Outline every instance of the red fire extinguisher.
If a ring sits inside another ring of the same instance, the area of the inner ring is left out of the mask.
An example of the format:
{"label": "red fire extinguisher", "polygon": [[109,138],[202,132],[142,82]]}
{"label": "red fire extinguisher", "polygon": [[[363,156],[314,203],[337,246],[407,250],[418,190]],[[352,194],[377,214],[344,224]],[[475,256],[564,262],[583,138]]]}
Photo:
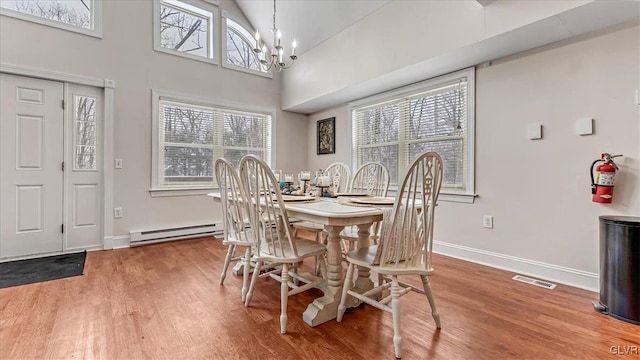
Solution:
{"label": "red fire extinguisher", "polygon": [[[591,166],[591,179],[592,201],[600,203],[611,203],[613,195],[615,176],[616,171],[620,170],[613,160],[613,158],[623,156],[621,155],[612,155],[608,153],[601,154],[601,158],[594,161]],[[594,167],[598,162],[603,162],[595,168],[596,176],[594,181]]]}

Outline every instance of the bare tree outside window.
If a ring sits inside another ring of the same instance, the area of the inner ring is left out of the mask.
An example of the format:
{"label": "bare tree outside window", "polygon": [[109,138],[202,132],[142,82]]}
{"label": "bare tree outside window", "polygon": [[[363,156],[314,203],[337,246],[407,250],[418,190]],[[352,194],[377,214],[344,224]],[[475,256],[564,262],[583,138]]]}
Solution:
{"label": "bare tree outside window", "polygon": [[210,182],[213,178],[213,112],[201,109],[178,106],[163,106],[164,148],[164,173],[166,182]]}
{"label": "bare tree outside window", "polygon": [[464,161],[464,147],[463,138],[465,134],[465,122],[463,117],[466,113],[464,104],[466,104],[466,90],[458,86],[445,91],[415,99],[410,101],[410,140],[427,140],[414,142],[410,145],[409,152],[411,159],[424,151],[434,151],[439,153],[443,160],[444,172],[443,184],[455,187],[463,185],[464,179],[463,165]]}
{"label": "bare tree outside window", "polygon": [[224,157],[231,162],[235,166],[239,166],[241,158],[245,155],[252,154],[264,158],[264,153],[263,149],[267,147],[264,120],[265,119],[253,116],[229,113],[224,113],[224,130],[223,135]]}
{"label": "bare tree outside window", "polygon": [[206,185],[213,183],[213,165],[216,157],[223,156],[237,166],[244,155],[251,154],[266,158],[269,138],[268,129],[270,125],[270,117],[264,115],[227,111],[220,109],[184,104],[160,100],[160,120],[162,145],[161,149],[164,153],[162,167],[164,171],[164,184],[175,185],[189,183]]}
{"label": "bare tree outside window", "polygon": [[92,0],[66,0],[62,1],[52,0],[0,0],[1,7],[59,22],[88,29],[92,29],[91,18],[91,12]]}
{"label": "bare tree outside window", "polygon": [[392,183],[396,183],[398,178],[398,141],[400,121],[400,107],[398,103],[395,103],[369,109],[363,111],[361,124],[358,128],[359,144],[361,148],[361,155],[359,164],[363,164],[370,161],[382,163],[389,172]]}
{"label": "bare tree outside window", "polygon": [[227,26],[226,29],[226,59],[227,63],[237,66],[257,71],[264,72],[259,62],[257,54],[252,50],[256,45],[255,40],[246,29],[236,22],[230,19],[226,19]]}
{"label": "bare tree outside window", "polygon": [[176,51],[183,52],[204,57],[209,57],[209,19],[203,15],[196,14],[164,3],[162,3],[160,10],[160,45],[164,48],[168,48]]}
{"label": "bare tree outside window", "polygon": [[227,62],[234,65],[257,71],[261,71],[258,59],[251,46],[237,33],[233,29],[227,28]]}
{"label": "bare tree outside window", "polygon": [[76,95],[74,98],[74,111],[75,133],[74,146],[75,144],[75,153],[74,170],[97,170],[97,161],[96,146],[97,136],[96,132],[97,128],[96,115],[96,98]]}
{"label": "bare tree outside window", "polygon": [[453,188],[464,188],[464,178],[466,122],[466,82],[450,84],[433,90],[354,110],[354,125],[357,131],[356,160],[359,165],[369,161],[377,161],[386,166],[389,171],[392,183],[396,183],[404,166],[417,155],[425,151],[435,151],[442,157],[444,168],[443,186]]}

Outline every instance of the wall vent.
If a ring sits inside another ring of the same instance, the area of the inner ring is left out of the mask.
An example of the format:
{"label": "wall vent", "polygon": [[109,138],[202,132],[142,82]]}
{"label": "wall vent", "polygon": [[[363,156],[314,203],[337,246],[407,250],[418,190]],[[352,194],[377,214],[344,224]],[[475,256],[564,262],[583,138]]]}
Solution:
{"label": "wall vent", "polygon": [[173,240],[183,239],[216,235],[219,235],[223,233],[222,223],[214,223],[210,224],[171,228],[159,229],[140,231],[134,231],[130,232],[130,244],[131,246],[154,243]]}
{"label": "wall vent", "polygon": [[515,280],[534,285],[548,289],[554,289],[557,285],[552,283],[540,280],[527,277],[520,275],[516,275],[511,279]]}

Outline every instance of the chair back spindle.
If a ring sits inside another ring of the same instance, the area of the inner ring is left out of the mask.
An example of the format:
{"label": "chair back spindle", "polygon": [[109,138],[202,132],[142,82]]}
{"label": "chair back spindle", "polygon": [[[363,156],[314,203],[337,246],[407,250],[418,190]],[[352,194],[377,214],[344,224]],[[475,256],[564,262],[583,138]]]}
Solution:
{"label": "chair back spindle", "polygon": [[215,174],[217,183],[219,187],[221,198],[223,221],[224,239],[228,241],[231,240],[253,243],[253,239],[248,238],[248,234],[245,230],[249,220],[246,194],[241,184],[239,176],[234,166],[226,159],[220,158],[215,161]]}
{"label": "chair back spindle", "polygon": [[431,253],[433,244],[433,232],[434,212],[441,186],[443,175],[442,159],[436,152],[426,152],[419,155],[407,169],[397,192],[393,208],[389,214],[392,218],[391,222],[385,221],[385,225],[390,224],[383,229],[382,240],[373,263],[383,266],[404,267],[417,267],[430,270]]}
{"label": "chair back spindle", "polygon": [[245,155],[240,162],[240,178],[248,198],[249,215],[251,227],[256,234],[256,244],[255,255],[259,257],[264,256],[270,256],[284,258],[287,253],[297,257],[296,246],[288,226],[289,222],[281,192],[278,182],[269,166],[260,159],[254,155]]}
{"label": "chair back spindle", "polygon": [[343,163],[339,162],[335,162],[327,167],[326,171],[332,176],[332,183],[335,187],[335,192],[346,192],[350,184],[350,170],[349,166]]}
{"label": "chair back spindle", "polygon": [[390,177],[388,171],[382,164],[375,162],[368,162],[359,167],[353,177],[349,190],[351,192],[360,192],[367,193],[372,196],[381,197],[386,197],[390,181]]}

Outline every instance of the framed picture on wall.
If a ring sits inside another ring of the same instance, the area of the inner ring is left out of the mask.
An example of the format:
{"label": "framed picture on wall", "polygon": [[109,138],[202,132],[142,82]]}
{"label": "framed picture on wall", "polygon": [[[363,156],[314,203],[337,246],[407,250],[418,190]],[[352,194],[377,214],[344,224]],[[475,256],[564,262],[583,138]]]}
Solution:
{"label": "framed picture on wall", "polygon": [[331,117],[333,118],[329,118],[317,121],[317,155],[326,154],[331,154],[335,153],[335,117]]}

